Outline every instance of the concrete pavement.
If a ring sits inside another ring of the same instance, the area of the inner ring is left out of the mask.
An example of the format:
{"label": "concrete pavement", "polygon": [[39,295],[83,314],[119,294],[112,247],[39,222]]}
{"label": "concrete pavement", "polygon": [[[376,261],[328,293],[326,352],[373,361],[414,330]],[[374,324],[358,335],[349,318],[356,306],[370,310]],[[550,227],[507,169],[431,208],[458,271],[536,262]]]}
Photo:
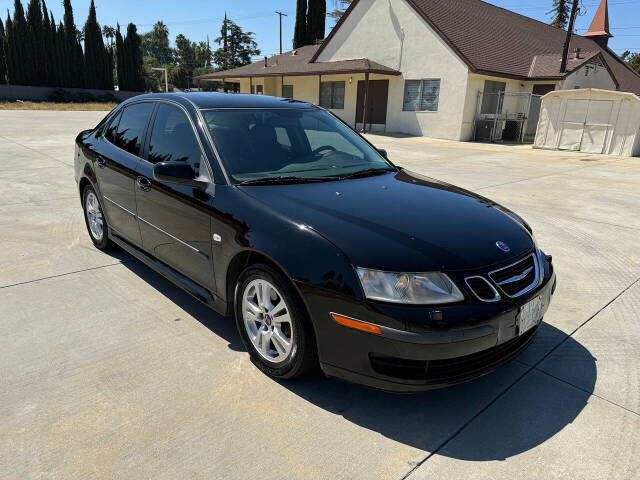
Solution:
{"label": "concrete pavement", "polygon": [[529,147],[468,144],[416,138],[368,137],[377,145],[387,149],[392,160],[412,170],[480,192],[523,215],[533,227],[541,247],[553,255],[560,283],[538,339],[516,361],[481,379],[449,389],[408,396],[393,395],[315,376],[294,382],[276,382],[262,375],[249,361],[232,322],[217,315],[124,253],[103,254],[92,247],[83,220],[72,172],[73,139],[79,131],[97,124],[104,112],[0,111],[0,479],[50,478],[324,478],[328,479],[517,478],[639,478],[640,470],[640,256],[637,239],[640,229],[640,160],[533,150]]}

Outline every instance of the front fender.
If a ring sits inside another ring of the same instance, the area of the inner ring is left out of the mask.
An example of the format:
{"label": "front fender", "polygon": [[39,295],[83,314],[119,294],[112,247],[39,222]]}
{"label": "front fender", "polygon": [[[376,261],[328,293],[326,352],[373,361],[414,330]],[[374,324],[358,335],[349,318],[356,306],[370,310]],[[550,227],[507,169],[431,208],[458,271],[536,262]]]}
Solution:
{"label": "front fender", "polygon": [[360,285],[350,261],[344,253],[310,226],[298,224],[240,191],[236,186],[220,186],[216,187],[215,204],[218,218],[213,218],[212,233],[219,233],[222,239],[214,253],[215,272],[218,295],[223,296],[227,290],[226,274],[233,259],[238,255],[248,252],[253,252],[265,256],[282,269],[300,289],[306,286],[323,289],[336,294],[362,298]]}

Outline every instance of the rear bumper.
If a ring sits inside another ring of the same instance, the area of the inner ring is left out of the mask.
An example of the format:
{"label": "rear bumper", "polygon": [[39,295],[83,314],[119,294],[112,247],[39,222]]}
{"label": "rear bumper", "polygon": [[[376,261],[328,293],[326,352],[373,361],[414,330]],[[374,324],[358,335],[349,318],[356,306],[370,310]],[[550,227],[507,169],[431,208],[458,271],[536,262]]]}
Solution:
{"label": "rear bumper", "polygon": [[[305,298],[311,312],[317,337],[319,358],[322,369],[326,375],[390,391],[407,392],[435,389],[466,381],[488,373],[510,360],[530,344],[537,332],[539,324],[522,334],[518,333],[517,318],[521,306],[539,295],[546,299],[545,313],[556,286],[555,275],[550,264],[541,285],[533,291],[513,301],[490,304],[467,304],[437,308],[442,314],[442,320],[428,321],[434,309],[413,307],[385,306],[330,297],[308,291]],[[341,326],[330,318],[331,311],[381,326],[381,334],[377,335]]]}

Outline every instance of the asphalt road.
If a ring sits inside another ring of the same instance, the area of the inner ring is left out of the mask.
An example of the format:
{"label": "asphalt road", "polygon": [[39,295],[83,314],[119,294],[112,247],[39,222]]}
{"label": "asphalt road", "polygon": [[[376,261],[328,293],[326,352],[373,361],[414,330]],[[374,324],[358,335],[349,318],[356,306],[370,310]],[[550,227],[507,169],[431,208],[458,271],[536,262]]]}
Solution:
{"label": "asphalt road", "polygon": [[519,212],[533,227],[540,246],[553,255],[559,282],[555,297],[536,342],[517,359],[489,376],[453,388],[408,396],[392,395],[316,376],[293,382],[276,382],[261,374],[249,361],[231,320],[222,318],[123,253],[106,254],[93,249],[86,231],[72,170],[73,140],[78,131],[96,125],[103,112],[0,111],[0,479],[62,479],[127,478],[396,479],[471,478],[475,479],[640,478],[640,159],[540,151],[525,147],[457,143],[417,138],[370,137],[375,144],[388,150],[391,159],[408,168],[476,191]]}

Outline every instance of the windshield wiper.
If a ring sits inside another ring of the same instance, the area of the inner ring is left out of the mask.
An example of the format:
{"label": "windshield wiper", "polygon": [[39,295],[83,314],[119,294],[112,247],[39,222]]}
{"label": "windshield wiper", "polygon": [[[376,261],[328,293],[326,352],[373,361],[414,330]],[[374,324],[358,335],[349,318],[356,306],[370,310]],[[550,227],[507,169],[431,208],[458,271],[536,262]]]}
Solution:
{"label": "windshield wiper", "polygon": [[367,177],[369,176],[380,175],[384,173],[393,172],[398,170],[394,168],[369,168],[344,175],[340,178],[346,179]]}
{"label": "windshield wiper", "polygon": [[236,185],[249,185],[272,184],[299,183],[312,183],[339,180],[341,177],[310,177],[288,176],[276,176],[274,177],[267,177],[248,180],[240,182]]}

